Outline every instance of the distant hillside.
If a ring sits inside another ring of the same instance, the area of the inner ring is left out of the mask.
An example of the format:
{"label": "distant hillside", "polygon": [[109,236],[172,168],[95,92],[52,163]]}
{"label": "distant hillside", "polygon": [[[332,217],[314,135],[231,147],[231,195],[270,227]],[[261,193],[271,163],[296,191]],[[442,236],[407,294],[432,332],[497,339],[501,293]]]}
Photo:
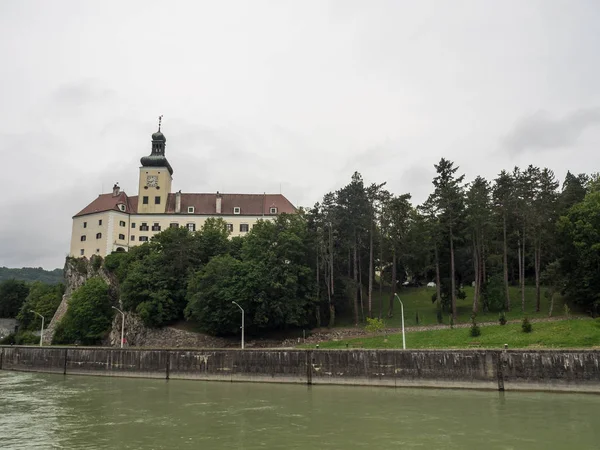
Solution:
{"label": "distant hillside", "polygon": [[32,282],[35,281],[39,281],[50,284],[57,284],[63,281],[63,270],[58,268],[51,271],[45,270],[42,268],[31,268],[27,267],[23,268],[14,268],[0,267],[0,282],[10,279],[14,279]]}

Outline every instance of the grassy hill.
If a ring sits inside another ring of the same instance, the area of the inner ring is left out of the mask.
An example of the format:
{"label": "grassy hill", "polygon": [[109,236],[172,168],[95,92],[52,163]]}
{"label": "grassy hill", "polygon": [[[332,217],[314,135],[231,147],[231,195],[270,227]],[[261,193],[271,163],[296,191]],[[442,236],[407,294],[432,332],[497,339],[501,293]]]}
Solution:
{"label": "grassy hill", "polygon": [[0,282],[10,279],[22,280],[28,282],[39,281],[50,284],[57,284],[63,282],[63,270],[58,268],[51,271],[45,270],[42,268],[31,268],[27,267],[21,268],[14,268],[0,267]]}
{"label": "grassy hill", "polygon": [[[405,326],[415,326],[417,311],[419,316],[419,325],[437,325],[436,310],[436,305],[432,302],[431,297],[435,292],[435,288],[419,287],[404,287],[399,290],[398,295],[404,304]],[[542,293],[540,312],[535,312],[535,286],[526,286],[525,293],[526,307],[523,315],[521,308],[520,290],[516,287],[511,287],[510,292],[512,308],[510,312],[506,313],[507,320],[520,319],[525,315],[530,318],[539,318],[548,317],[549,301]],[[473,287],[465,287],[466,298],[462,300],[457,299],[458,323],[470,322],[473,298]],[[396,298],[394,302],[393,317],[387,318],[390,293],[384,290],[383,297],[383,312],[382,317],[387,327],[401,327],[400,304]],[[485,313],[480,311],[477,317],[477,322],[498,321],[499,312],[489,312]],[[553,317],[565,316],[564,301],[557,294],[554,306]],[[336,326],[344,327],[353,325],[353,319],[350,313],[337,318]],[[378,290],[373,291],[373,305],[374,317],[378,317],[380,308],[380,296]],[[443,324],[449,324],[449,315],[446,311],[443,318]],[[367,315],[367,297],[365,294],[364,302],[365,318]],[[577,315],[576,311],[572,313],[573,315]]]}

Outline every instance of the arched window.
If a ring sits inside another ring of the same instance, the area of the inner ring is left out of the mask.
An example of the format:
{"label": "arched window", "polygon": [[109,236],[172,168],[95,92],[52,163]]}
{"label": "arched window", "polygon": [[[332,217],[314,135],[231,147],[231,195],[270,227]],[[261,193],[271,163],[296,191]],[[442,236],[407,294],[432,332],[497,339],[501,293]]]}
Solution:
{"label": "arched window", "polygon": [[96,235],[96,239],[101,239],[102,237],[102,233],[97,233]]}

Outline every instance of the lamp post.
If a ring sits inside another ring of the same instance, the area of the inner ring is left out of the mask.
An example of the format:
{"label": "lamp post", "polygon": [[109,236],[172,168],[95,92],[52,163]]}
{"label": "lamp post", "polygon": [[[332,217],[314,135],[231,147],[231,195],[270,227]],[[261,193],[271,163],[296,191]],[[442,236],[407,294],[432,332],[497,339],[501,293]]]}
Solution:
{"label": "lamp post", "polygon": [[396,297],[399,301],[401,305],[402,331],[403,344],[403,348],[404,350],[406,349],[405,336],[404,323],[404,319],[403,304],[401,300],[397,294],[395,294]]}
{"label": "lamp post", "polygon": [[112,308],[118,311],[122,316],[121,338],[121,343],[120,348],[123,348],[124,334],[124,325],[125,317],[124,313],[120,309],[115,307],[116,306],[112,306]]}
{"label": "lamp post", "polygon": [[242,314],[242,318],[241,335],[241,349],[244,349],[244,310],[237,302],[233,301],[231,302],[236,305],[241,310]]}
{"label": "lamp post", "polygon": [[40,337],[40,341],[39,345],[42,346],[43,342],[44,321],[44,316],[43,316],[37,312],[32,310],[29,311],[41,317],[42,321]]}

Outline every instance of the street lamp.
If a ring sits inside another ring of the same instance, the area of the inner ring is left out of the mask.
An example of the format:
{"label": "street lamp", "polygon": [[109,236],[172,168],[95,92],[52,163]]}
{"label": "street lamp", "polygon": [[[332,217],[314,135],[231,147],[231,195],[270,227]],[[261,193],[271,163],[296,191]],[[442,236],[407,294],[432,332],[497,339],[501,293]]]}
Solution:
{"label": "street lamp", "polygon": [[244,310],[237,302],[233,301],[231,302],[236,305],[242,312],[242,317],[241,336],[241,349],[244,349]]}
{"label": "street lamp", "polygon": [[40,341],[39,345],[42,346],[43,340],[42,342],[43,337],[44,325],[44,316],[43,316],[37,312],[32,310],[30,310],[30,312],[35,314],[42,318],[41,332],[40,335]]}
{"label": "street lamp", "polygon": [[115,307],[116,306],[112,306],[112,308],[118,311],[122,316],[121,338],[121,343],[120,347],[123,348],[124,334],[124,330],[125,314],[120,309]]}
{"label": "street lamp", "polygon": [[402,326],[402,333],[403,343],[403,347],[404,351],[406,349],[405,336],[404,323],[404,319],[403,304],[401,300],[397,294],[395,294],[396,299],[397,298],[401,305]]}

